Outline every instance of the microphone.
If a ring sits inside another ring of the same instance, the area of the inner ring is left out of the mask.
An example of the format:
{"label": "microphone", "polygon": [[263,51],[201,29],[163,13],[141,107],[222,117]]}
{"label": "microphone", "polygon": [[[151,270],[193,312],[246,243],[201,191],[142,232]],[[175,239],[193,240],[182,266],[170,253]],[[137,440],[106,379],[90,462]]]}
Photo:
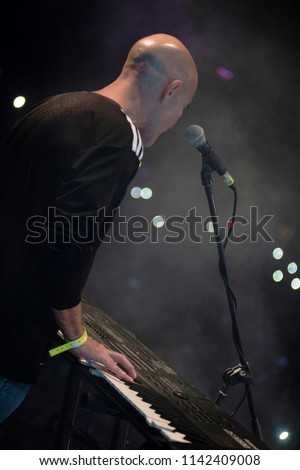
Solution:
{"label": "microphone", "polygon": [[197,125],[191,125],[186,129],[185,133],[185,137],[188,143],[192,144],[200,153],[212,170],[216,171],[220,176],[222,176],[226,184],[230,187],[234,185],[234,180],[232,177],[218,158],[209,144],[206,140],[203,128]]}

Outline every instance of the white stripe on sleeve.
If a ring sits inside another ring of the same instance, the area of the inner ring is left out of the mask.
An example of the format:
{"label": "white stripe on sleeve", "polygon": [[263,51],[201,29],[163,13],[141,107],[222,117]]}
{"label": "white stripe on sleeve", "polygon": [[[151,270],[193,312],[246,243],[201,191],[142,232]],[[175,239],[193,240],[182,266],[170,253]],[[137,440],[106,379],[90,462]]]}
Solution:
{"label": "white stripe on sleeve", "polygon": [[140,161],[142,160],[143,156],[143,152],[144,150],[142,141],[139,130],[137,128],[127,114],[125,114],[127,120],[130,124],[132,131],[133,137],[132,146],[132,150],[136,155]]}

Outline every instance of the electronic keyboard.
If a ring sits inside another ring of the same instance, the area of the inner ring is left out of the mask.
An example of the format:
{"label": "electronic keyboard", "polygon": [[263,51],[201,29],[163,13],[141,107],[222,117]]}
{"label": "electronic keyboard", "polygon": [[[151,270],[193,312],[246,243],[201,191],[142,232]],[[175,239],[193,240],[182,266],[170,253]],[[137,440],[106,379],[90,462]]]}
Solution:
{"label": "electronic keyboard", "polygon": [[218,406],[196,387],[189,383],[147,347],[139,341],[133,333],[122,327],[98,307],[83,299],[82,304],[83,318],[88,335],[92,337],[106,346],[125,355],[135,367],[138,376],[133,383],[124,381],[91,363],[87,361],[74,359],[70,354],[70,359],[79,368],[80,372],[93,386],[99,395],[106,398],[119,415],[133,425],[155,449],[240,449],[251,450],[268,448],[259,438],[255,436],[237,421]]}

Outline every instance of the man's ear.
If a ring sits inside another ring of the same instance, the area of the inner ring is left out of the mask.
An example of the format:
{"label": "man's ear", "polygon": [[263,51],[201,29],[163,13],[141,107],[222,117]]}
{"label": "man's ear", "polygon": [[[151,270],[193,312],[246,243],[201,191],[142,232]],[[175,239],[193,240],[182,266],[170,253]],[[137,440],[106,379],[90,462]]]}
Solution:
{"label": "man's ear", "polygon": [[178,92],[182,85],[182,81],[178,79],[176,79],[167,83],[164,88],[161,97],[161,101],[165,101],[171,98],[172,97]]}

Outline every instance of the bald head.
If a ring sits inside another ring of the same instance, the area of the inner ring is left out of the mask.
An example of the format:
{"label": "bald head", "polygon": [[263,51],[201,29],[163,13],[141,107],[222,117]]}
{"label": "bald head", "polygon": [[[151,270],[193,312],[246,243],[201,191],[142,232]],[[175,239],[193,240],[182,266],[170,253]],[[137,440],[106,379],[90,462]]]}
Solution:
{"label": "bald head", "polygon": [[123,76],[127,76],[133,71],[139,72],[141,84],[144,85],[143,81],[158,86],[167,80],[180,80],[182,83],[182,92],[186,93],[192,97],[196,90],[198,82],[198,73],[193,58],[185,46],[176,38],[172,36],[164,34],[156,34],[141,39],[135,43],[130,50],[122,72]]}
{"label": "bald head", "polygon": [[193,58],[185,46],[175,37],[164,34],[155,34],[138,40],[131,48],[119,77],[112,83],[98,92],[116,101],[129,116],[139,129],[145,146],[148,147],[153,144],[159,135],[173,127],[182,114],[183,110],[189,105],[196,91],[198,83],[198,73]]}

